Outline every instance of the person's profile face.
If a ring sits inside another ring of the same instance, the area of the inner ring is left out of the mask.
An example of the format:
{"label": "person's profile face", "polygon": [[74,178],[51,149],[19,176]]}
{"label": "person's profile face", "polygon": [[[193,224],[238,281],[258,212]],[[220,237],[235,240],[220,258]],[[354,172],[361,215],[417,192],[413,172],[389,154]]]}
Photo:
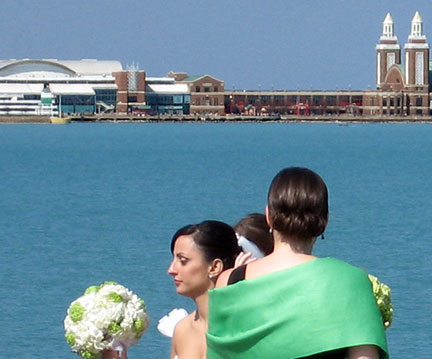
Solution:
{"label": "person's profile face", "polygon": [[184,235],[177,238],[174,246],[173,259],[168,269],[168,273],[173,277],[177,293],[188,297],[195,298],[204,293],[209,289],[212,283],[209,278],[210,264],[205,261],[203,253],[197,246],[190,235]]}

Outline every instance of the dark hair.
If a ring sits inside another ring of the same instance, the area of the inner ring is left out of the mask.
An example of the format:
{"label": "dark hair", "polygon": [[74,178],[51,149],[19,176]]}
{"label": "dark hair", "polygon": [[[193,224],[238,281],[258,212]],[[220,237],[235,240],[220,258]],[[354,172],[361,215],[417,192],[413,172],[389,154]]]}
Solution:
{"label": "dark hair", "polygon": [[176,240],[181,236],[186,235],[190,235],[197,246],[201,250],[204,255],[205,260],[209,262],[218,258],[222,260],[225,269],[233,267],[236,256],[240,253],[240,249],[237,243],[237,239],[233,228],[227,224],[222,222],[212,220],[208,220],[194,225],[188,225],[178,230],[174,235],[171,242],[171,252],[173,253]]}
{"label": "dark hair", "polygon": [[270,254],[273,250],[274,244],[272,235],[269,231],[270,227],[267,223],[266,218],[264,214],[255,213],[251,213],[239,221],[234,227],[235,231],[240,235],[246,238],[252,242],[266,255]]}
{"label": "dark hair", "polygon": [[297,167],[292,167],[281,170],[273,180],[269,189],[268,198],[269,217],[273,228],[282,234],[294,236],[300,239],[307,239],[316,237],[323,233],[327,224],[328,218],[328,193],[326,185],[320,176],[309,169]]}

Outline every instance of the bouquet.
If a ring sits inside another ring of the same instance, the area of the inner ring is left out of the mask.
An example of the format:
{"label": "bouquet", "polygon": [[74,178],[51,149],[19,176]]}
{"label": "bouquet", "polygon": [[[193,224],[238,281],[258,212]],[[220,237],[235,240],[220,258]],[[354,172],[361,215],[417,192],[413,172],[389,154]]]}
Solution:
{"label": "bouquet", "polygon": [[101,357],[101,352],[106,349],[117,348],[127,348],[137,343],[148,327],[149,319],[144,301],[123,286],[114,282],[106,282],[98,286],[92,286],[87,289],[82,296],[72,302],[67,311],[67,315],[64,321],[66,339],[72,350],[86,359],[96,359]]}
{"label": "bouquet", "polygon": [[379,310],[380,310],[383,321],[384,326],[386,329],[391,326],[392,321],[393,317],[393,307],[390,296],[391,291],[389,287],[383,283],[380,282],[378,278],[370,274],[369,273],[369,278],[372,284],[372,288],[376,299]]}

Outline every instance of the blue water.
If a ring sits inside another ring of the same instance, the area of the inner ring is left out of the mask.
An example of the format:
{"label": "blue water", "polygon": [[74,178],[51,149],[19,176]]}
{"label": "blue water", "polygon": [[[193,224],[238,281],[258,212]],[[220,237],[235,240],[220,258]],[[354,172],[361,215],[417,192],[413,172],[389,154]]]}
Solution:
{"label": "blue water", "polygon": [[172,282],[166,271],[171,258],[169,244],[172,233],[181,226],[207,219],[219,219],[232,224],[248,213],[264,210],[267,189],[272,178],[280,168],[295,165],[309,167],[321,174],[330,189],[330,221],[325,240],[317,242],[315,253],[320,256],[335,256],[364,268],[391,286],[395,313],[393,326],[387,331],[391,358],[429,358],[432,351],[432,277],[430,227],[432,216],[432,124],[351,124],[345,127],[334,124],[228,124],[73,124],[66,126],[34,125],[0,125],[0,224],[1,236],[0,267],[0,342],[2,358],[32,358],[57,359],[76,358],[64,340],[63,320],[68,306],[86,287],[108,280],[119,281],[146,300],[152,324],[141,342],[129,351],[129,358],[168,358],[170,341],[156,331],[157,320],[175,307],[193,308],[190,300],[176,295]]}

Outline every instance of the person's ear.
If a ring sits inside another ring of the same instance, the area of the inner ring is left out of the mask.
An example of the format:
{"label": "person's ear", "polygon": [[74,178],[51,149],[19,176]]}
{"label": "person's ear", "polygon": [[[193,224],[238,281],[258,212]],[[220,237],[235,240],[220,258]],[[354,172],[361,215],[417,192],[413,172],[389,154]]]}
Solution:
{"label": "person's ear", "polygon": [[268,205],[266,205],[265,209],[266,221],[270,228],[272,228],[272,224],[273,224],[271,219],[270,216],[270,211]]}
{"label": "person's ear", "polygon": [[222,260],[218,258],[217,258],[213,260],[209,268],[209,274],[208,272],[209,278],[217,278],[224,270],[224,265]]}

